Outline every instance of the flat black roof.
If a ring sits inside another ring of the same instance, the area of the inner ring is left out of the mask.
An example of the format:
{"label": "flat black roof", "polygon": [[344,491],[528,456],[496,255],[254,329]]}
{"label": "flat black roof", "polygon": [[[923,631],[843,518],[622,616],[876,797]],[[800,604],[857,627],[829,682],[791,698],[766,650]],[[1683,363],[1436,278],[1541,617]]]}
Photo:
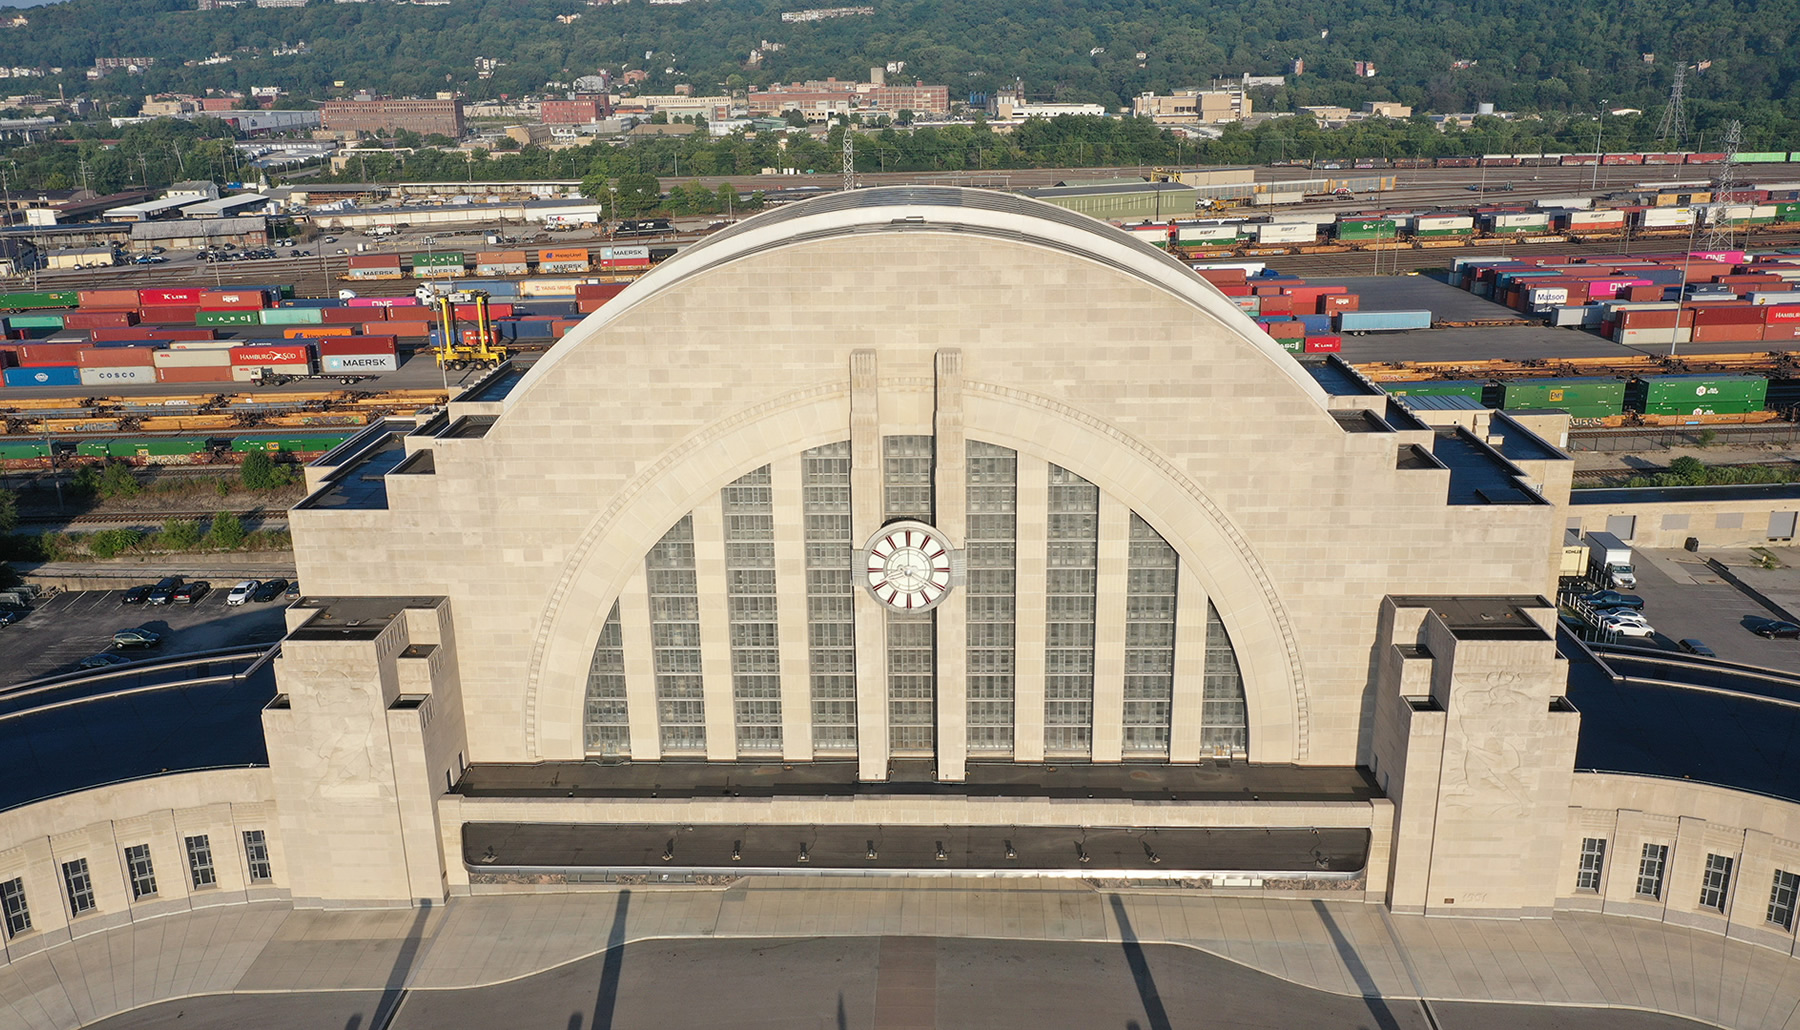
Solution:
{"label": "flat black roof", "polygon": [[811,796],[891,796],[900,795],[1216,801],[1220,800],[1360,802],[1384,796],[1367,769],[1359,767],[1307,767],[1218,761],[1195,765],[1050,763],[1036,764],[970,762],[963,783],[938,782],[929,761],[894,761],[888,781],[859,782],[857,763],[849,760],[811,762],[550,762],[526,764],[482,763],[469,766],[453,791],[468,797],[646,797],[677,798]]}
{"label": "flat black roof", "polygon": [[1457,595],[1409,595],[1392,597],[1399,608],[1429,608],[1442,620],[1456,638],[1472,640],[1509,638],[1528,638],[1549,639],[1548,633],[1526,613],[1524,609],[1548,609],[1554,607],[1546,598],[1534,595],[1461,596]]}
{"label": "flat black roof", "polygon": [[386,439],[362,452],[348,465],[337,471],[320,490],[295,505],[295,509],[345,509],[364,510],[385,509],[387,505],[386,476],[405,460],[404,432],[395,429]]}
{"label": "flat black roof", "polygon": [[1777,500],[1800,499],[1800,483],[1707,486],[1588,489],[1572,490],[1570,503],[1578,505],[1616,505],[1634,503],[1684,501],[1701,502]]}
{"label": "flat black roof", "polygon": [[1170,828],[1051,826],[946,826],[726,824],[567,824],[472,822],[463,824],[463,859],[471,870],[543,869],[737,873],[756,871],[918,874],[933,872],[1102,875],[1124,872],[1143,878],[1166,879],[1213,872],[1259,872],[1309,876],[1354,874],[1366,865],[1370,833],[1364,828]]}
{"label": "flat black roof", "polygon": [[268,762],[260,712],[276,693],[272,663],[267,663],[243,680],[104,697],[10,717],[4,723],[5,747],[0,747],[0,811],[55,796],[146,777],[225,767],[267,766]]}
{"label": "flat black roof", "polygon": [[1459,426],[1435,431],[1432,454],[1451,471],[1448,502],[1453,505],[1536,504],[1545,502],[1520,486],[1513,471]]}
{"label": "flat black roof", "polygon": [[442,600],[435,597],[305,597],[295,603],[294,609],[315,611],[307,621],[288,635],[288,639],[298,641],[342,640],[372,640],[408,608],[435,608]]}
{"label": "flat black roof", "polygon": [[[1577,770],[1621,773],[1694,781],[1800,802],[1800,778],[1793,773],[1800,760],[1800,681],[1790,689],[1766,683],[1756,685],[1763,695],[1718,689],[1717,681],[1726,673],[1685,676],[1676,669],[1658,670],[1662,679],[1687,678],[1713,689],[1690,689],[1628,679],[1614,680],[1565,635],[1559,637],[1562,652],[1569,660],[1568,698],[1582,714],[1576,761]],[[1621,662],[1621,672],[1632,667]]]}

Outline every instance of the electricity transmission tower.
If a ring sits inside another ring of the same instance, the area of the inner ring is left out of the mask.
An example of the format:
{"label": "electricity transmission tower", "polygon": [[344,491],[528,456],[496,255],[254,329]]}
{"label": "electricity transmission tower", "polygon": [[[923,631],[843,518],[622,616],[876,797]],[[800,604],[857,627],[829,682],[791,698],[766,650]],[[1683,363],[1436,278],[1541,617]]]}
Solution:
{"label": "electricity transmission tower", "polygon": [[843,131],[842,164],[843,190],[850,191],[855,188],[854,152],[853,133],[850,125],[846,124]]}
{"label": "electricity transmission tower", "polygon": [[1667,104],[1657,131],[1658,148],[1665,151],[1679,150],[1685,131],[1683,100],[1685,65],[1677,64]]}
{"label": "electricity transmission tower", "polygon": [[1711,202],[1707,207],[1707,231],[1701,248],[1705,250],[1732,250],[1734,232],[1725,215],[1730,204],[1726,198],[1736,187],[1735,176],[1742,131],[1740,122],[1734,121],[1729,124],[1723,146],[1724,155],[1715,180]]}

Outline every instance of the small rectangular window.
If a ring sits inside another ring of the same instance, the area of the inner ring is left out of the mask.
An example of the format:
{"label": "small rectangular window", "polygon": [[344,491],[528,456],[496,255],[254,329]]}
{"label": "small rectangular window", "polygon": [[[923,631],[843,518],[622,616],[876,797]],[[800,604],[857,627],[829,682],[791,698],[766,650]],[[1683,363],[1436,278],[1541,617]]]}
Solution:
{"label": "small rectangular window", "polygon": [[1598,838],[1583,838],[1577,886],[1577,890],[1597,892],[1601,889],[1606,840]]}
{"label": "small rectangular window", "polygon": [[14,878],[0,884],[0,912],[3,912],[8,937],[15,937],[31,929],[31,922],[24,891],[22,878]]}
{"label": "small rectangular window", "polygon": [[243,835],[250,880],[256,883],[270,882],[273,877],[265,831],[261,830],[245,830]]}
{"label": "small rectangular window", "polygon": [[1643,847],[1636,893],[1640,896],[1660,899],[1662,894],[1664,875],[1669,849],[1667,845],[1645,843]]}
{"label": "small rectangular window", "polygon": [[1733,862],[1732,857],[1710,854],[1707,856],[1700,901],[1700,906],[1722,912],[1725,910]]}
{"label": "small rectangular window", "polygon": [[77,917],[94,910],[97,906],[88,864],[85,857],[62,863],[62,872],[64,877],[71,916]]}
{"label": "small rectangular window", "polygon": [[1767,917],[1768,922],[1778,925],[1785,930],[1792,930],[1793,926],[1797,894],[1800,894],[1800,875],[1778,869],[1774,875]]}
{"label": "small rectangular window", "polygon": [[197,835],[184,838],[194,888],[213,886],[217,882],[208,835]]}
{"label": "small rectangular window", "polygon": [[124,851],[134,901],[155,895],[157,890],[150,850],[147,844],[128,847]]}

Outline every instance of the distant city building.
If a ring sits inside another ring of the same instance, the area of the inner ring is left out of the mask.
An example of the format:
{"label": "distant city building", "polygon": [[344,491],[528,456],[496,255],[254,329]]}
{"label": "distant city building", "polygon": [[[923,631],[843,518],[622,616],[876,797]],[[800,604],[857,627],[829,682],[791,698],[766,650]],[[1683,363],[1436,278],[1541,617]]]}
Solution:
{"label": "distant city building", "polygon": [[1242,88],[1220,90],[1184,89],[1168,95],[1146,93],[1134,98],[1132,112],[1136,116],[1149,118],[1159,124],[1212,124],[1244,120],[1253,114],[1253,101]]}
{"label": "distant city building", "polygon": [[782,12],[781,20],[788,23],[807,22],[854,16],[871,16],[875,12],[873,7],[864,6],[860,7],[841,7]]}
{"label": "distant city building", "polygon": [[1374,62],[1368,61],[1356,61],[1353,66],[1354,76],[1362,78],[1371,78],[1377,76],[1377,70]]}
{"label": "distant city building", "polygon": [[1369,101],[1363,103],[1362,110],[1363,115],[1369,117],[1381,117],[1397,119],[1404,119],[1412,117],[1413,109],[1409,106],[1394,102],[1374,101]]}
{"label": "distant city building", "polygon": [[1089,116],[1106,116],[1105,105],[1073,103],[1033,103],[1017,92],[994,94],[987,102],[987,109],[990,116],[1000,122],[1020,122],[1032,118],[1052,118],[1064,115]]}
{"label": "distant city building", "polygon": [[622,98],[614,110],[623,115],[664,113],[671,119],[698,116],[710,121],[732,117],[734,106],[740,106],[732,97],[723,95],[700,97],[677,94],[660,94]]}
{"label": "distant city building", "polygon": [[748,99],[748,115],[753,116],[778,116],[788,111],[799,111],[811,122],[827,121],[836,115],[872,111],[893,114],[905,109],[921,115],[940,115],[949,113],[948,87],[940,85],[894,85],[872,82],[852,83],[830,78],[786,85],[776,85],[764,90],[752,90]]}
{"label": "distant city building", "polygon": [[439,134],[458,139],[465,133],[462,99],[453,95],[441,94],[433,99],[360,98],[322,103],[319,108],[322,128],[328,132],[370,134],[378,132],[410,131],[422,134]]}
{"label": "distant city building", "polygon": [[610,110],[609,98],[600,94],[572,94],[562,99],[544,99],[541,105],[541,121],[547,125],[567,125],[595,123],[609,116]]}

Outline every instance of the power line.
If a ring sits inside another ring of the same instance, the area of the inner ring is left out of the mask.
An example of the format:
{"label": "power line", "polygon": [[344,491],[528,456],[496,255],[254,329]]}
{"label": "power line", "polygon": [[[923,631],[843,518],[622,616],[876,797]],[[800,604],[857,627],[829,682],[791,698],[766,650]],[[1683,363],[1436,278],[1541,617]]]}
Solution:
{"label": "power line", "polygon": [[1734,232],[1726,215],[1729,204],[1726,198],[1736,187],[1735,175],[1742,134],[1741,123],[1734,120],[1728,127],[1723,146],[1724,154],[1714,183],[1712,201],[1707,207],[1707,230],[1702,249],[1712,251],[1733,249]]}
{"label": "power line", "polygon": [[1666,151],[1672,149],[1679,150],[1685,132],[1684,101],[1683,97],[1685,73],[1685,65],[1677,63],[1668,101],[1657,131],[1658,147]]}

